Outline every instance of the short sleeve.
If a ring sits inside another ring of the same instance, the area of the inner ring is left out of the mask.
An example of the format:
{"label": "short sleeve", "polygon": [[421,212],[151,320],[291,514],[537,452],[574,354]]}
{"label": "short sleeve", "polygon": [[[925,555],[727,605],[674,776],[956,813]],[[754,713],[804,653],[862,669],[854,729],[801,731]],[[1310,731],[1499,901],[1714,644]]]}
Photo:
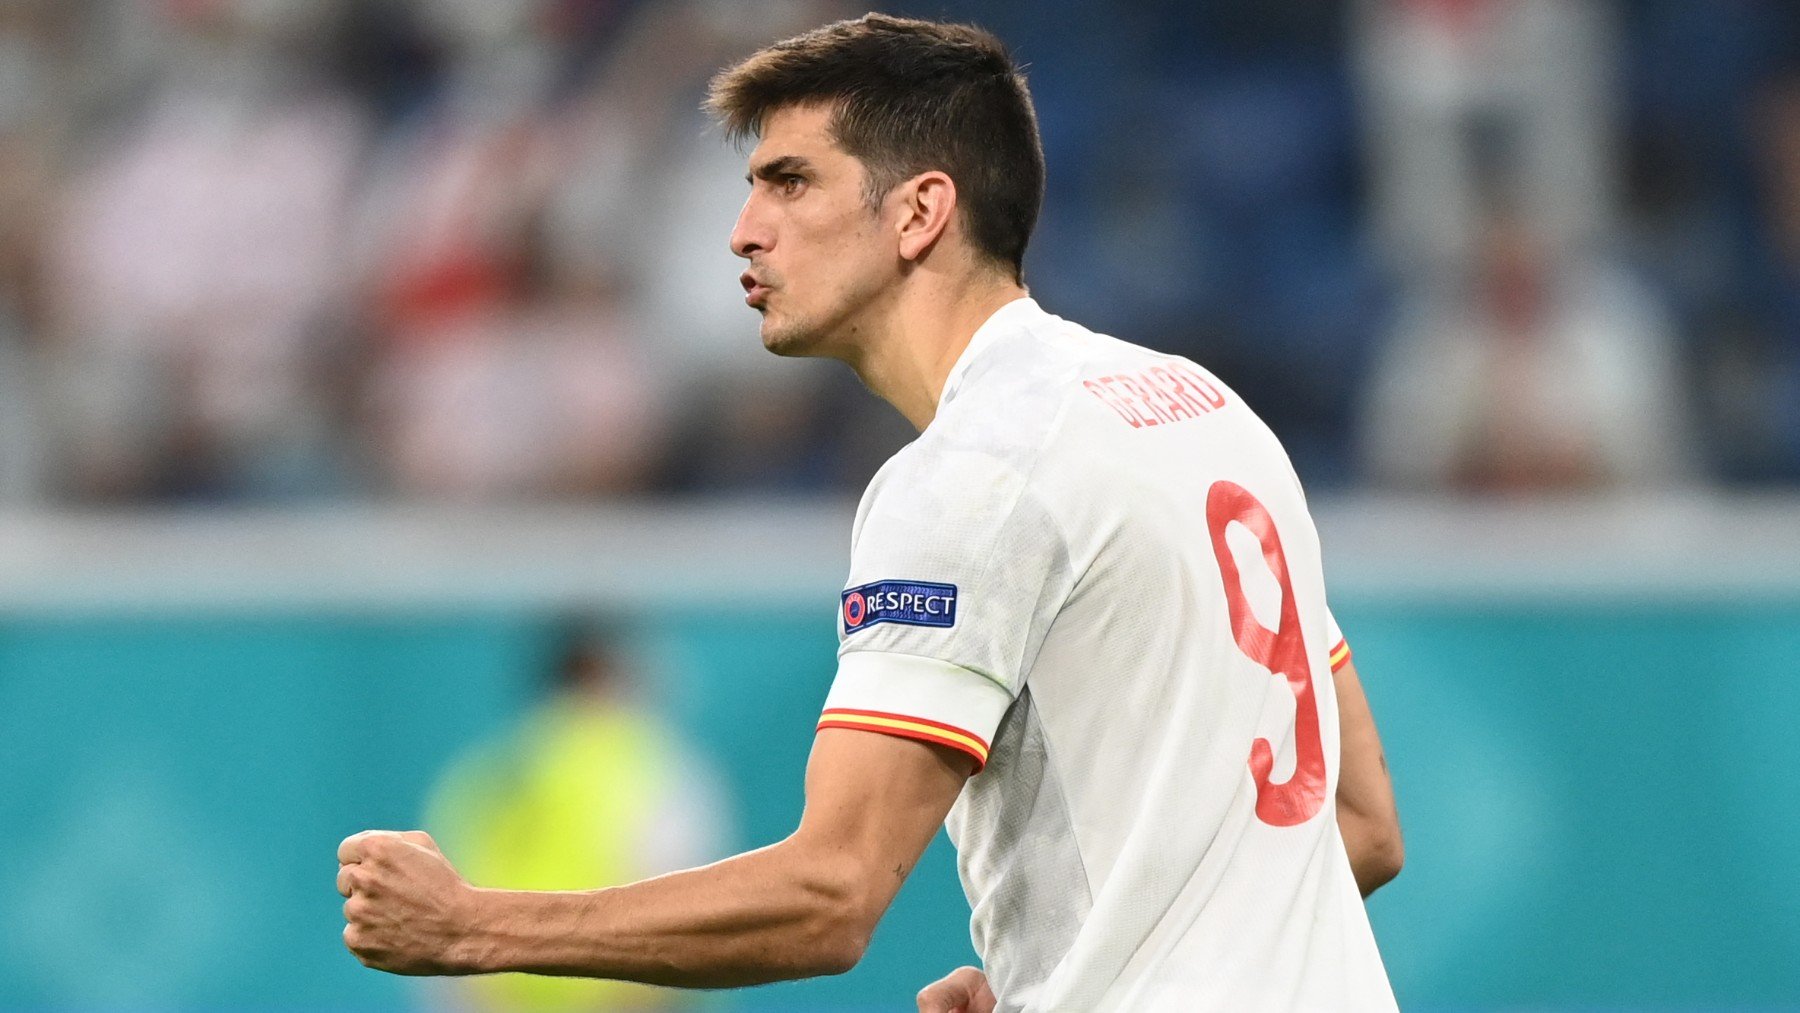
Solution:
{"label": "short sleeve", "polygon": [[[1327,606],[1326,610],[1328,654],[1330,671],[1335,673],[1351,660],[1351,650],[1332,611]],[[1297,473],[1293,469],[1290,461],[1289,473],[1302,502],[1305,503],[1305,491]]]}
{"label": "short sleeve", "polygon": [[1329,649],[1329,660],[1330,670],[1335,673],[1351,660],[1351,649],[1333,614],[1327,608],[1327,642],[1331,645]]}
{"label": "short sleeve", "polygon": [[884,469],[866,494],[853,540],[850,576],[839,602],[839,666],[819,727],[855,728],[929,741],[961,750],[985,766],[993,735],[1006,711],[1023,688],[1049,625],[1067,598],[1071,581],[1067,550],[1058,526],[1029,488],[1020,468],[978,451],[931,454]]}

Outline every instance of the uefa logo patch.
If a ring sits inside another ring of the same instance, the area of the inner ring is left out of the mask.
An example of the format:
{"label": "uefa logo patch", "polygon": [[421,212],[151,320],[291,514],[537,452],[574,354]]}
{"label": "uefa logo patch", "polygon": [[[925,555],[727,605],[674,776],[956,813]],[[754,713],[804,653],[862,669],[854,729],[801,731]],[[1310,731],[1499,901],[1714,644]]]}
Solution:
{"label": "uefa logo patch", "polygon": [[841,612],[844,633],[848,635],[881,623],[887,623],[944,628],[955,626],[957,591],[956,585],[910,581],[881,581],[848,589],[843,592]]}

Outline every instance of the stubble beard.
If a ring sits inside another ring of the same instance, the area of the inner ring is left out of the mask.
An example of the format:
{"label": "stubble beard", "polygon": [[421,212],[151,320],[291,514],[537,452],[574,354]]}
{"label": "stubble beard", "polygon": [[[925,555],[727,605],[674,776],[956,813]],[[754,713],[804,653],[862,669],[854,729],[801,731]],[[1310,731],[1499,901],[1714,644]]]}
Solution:
{"label": "stubble beard", "polygon": [[815,349],[820,340],[815,328],[804,321],[788,320],[771,321],[766,316],[761,332],[762,343],[768,352],[784,357],[810,357],[818,354]]}
{"label": "stubble beard", "polygon": [[829,358],[854,363],[859,357],[867,329],[868,306],[882,302],[883,289],[878,279],[862,278],[852,280],[841,289],[838,296],[805,316],[776,314],[765,308],[761,333],[764,346],[770,352],[785,357]]}

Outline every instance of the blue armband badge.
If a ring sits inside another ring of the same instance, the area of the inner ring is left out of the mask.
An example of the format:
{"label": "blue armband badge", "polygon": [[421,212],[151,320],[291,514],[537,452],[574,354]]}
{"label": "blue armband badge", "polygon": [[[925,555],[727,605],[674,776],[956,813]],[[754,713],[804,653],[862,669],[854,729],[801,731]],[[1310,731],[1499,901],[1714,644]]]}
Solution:
{"label": "blue armband badge", "polygon": [[848,589],[842,593],[843,630],[847,635],[880,623],[895,623],[918,626],[947,628],[954,626],[956,617],[957,589],[955,585],[912,581],[879,581]]}

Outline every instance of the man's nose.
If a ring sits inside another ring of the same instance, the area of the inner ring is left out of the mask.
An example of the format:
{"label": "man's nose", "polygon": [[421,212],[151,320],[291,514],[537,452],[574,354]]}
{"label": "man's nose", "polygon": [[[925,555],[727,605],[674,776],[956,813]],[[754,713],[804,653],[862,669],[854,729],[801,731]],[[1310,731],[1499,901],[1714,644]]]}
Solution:
{"label": "man's nose", "polygon": [[747,259],[758,253],[768,249],[769,241],[767,230],[758,213],[757,204],[753,196],[743,206],[730,236],[730,246],[733,253]]}

